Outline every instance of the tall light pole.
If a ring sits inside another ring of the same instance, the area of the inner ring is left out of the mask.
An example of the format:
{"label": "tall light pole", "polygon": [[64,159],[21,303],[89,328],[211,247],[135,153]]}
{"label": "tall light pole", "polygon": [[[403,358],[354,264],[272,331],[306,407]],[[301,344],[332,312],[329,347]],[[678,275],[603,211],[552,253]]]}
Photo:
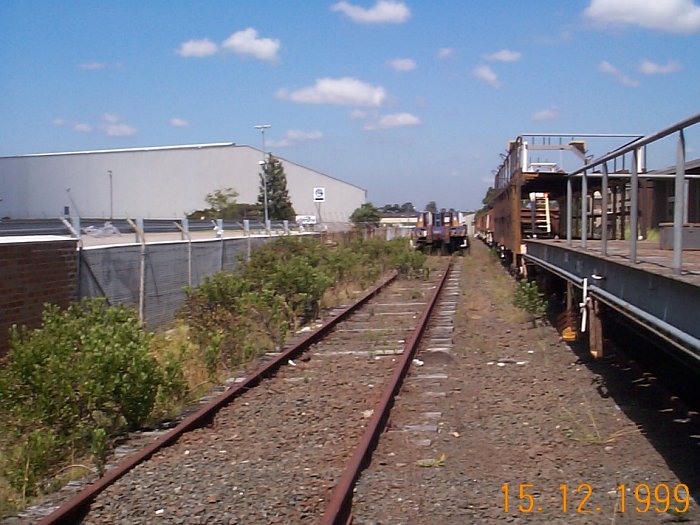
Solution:
{"label": "tall light pole", "polygon": [[113,218],[113,191],[112,174],[112,170],[108,170],[109,181],[110,201],[110,213],[109,217],[111,221]]}
{"label": "tall light pole", "polygon": [[263,184],[264,194],[264,211],[265,227],[267,231],[269,226],[267,190],[267,174],[265,169],[266,165],[265,152],[265,130],[271,128],[271,125],[259,125],[253,126],[261,132],[262,140],[262,160],[260,164],[262,171]]}

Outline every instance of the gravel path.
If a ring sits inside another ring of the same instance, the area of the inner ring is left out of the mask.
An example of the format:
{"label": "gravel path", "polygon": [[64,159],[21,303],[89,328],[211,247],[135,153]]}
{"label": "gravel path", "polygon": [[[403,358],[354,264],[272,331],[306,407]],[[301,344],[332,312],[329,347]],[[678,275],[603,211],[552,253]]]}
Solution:
{"label": "gravel path", "polygon": [[[353,503],[354,525],[510,523],[655,524],[678,521],[672,510],[686,505],[674,500],[673,489],[683,481],[697,494],[700,465],[700,431],[692,418],[657,389],[652,378],[609,362],[595,363],[584,353],[565,345],[551,326],[533,328],[510,303],[511,280],[491,258],[486,248],[479,243],[463,261],[461,295],[449,354],[434,351],[434,344],[428,342],[419,355],[425,366],[413,368],[391,414],[390,429],[384,433],[370,465],[359,480]],[[686,523],[700,523],[697,505],[693,501],[683,518]],[[634,490],[643,483],[653,490],[647,507],[642,486],[635,500]],[[625,510],[620,509],[619,485],[625,486]],[[670,512],[666,512],[665,483],[670,489]],[[678,488],[677,499],[685,500],[685,492]],[[504,491],[508,490],[508,512]]]}

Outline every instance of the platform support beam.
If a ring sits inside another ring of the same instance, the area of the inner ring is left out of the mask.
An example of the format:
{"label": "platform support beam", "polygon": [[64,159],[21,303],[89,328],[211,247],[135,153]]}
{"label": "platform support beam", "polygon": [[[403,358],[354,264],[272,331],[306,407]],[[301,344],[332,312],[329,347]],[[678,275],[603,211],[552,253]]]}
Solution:
{"label": "platform support beam", "polygon": [[588,310],[588,315],[589,325],[588,329],[589,333],[589,350],[592,356],[597,359],[604,357],[604,349],[603,326],[600,314],[600,302],[594,298],[591,298],[587,306]]}

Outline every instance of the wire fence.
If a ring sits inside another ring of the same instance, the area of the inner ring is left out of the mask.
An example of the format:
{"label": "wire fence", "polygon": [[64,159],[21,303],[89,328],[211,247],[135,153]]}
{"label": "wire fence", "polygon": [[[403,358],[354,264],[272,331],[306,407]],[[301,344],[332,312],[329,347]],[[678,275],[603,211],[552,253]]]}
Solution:
{"label": "wire fence", "polygon": [[[137,307],[142,320],[149,329],[157,329],[165,326],[172,321],[183,304],[186,297],[186,288],[199,286],[206,277],[221,271],[234,271],[238,265],[249,259],[252,250],[278,237],[262,236],[157,242],[145,242],[139,243],[107,245],[81,248],[79,252],[78,297],[104,297],[111,304],[125,304]],[[379,238],[387,240],[407,236],[409,230],[405,228],[354,229],[348,232],[327,232],[309,235],[319,236],[323,242],[335,242],[346,241],[356,238]]]}

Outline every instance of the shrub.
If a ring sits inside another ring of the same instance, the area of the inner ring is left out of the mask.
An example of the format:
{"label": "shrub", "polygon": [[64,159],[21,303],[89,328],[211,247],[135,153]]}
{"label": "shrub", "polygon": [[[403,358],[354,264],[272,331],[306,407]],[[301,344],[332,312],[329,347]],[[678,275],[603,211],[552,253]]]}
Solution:
{"label": "shrub", "polygon": [[[160,368],[148,349],[151,335],[143,331],[133,310],[122,306],[108,306],[103,299],[86,299],[63,310],[49,304],[44,311],[41,327],[36,329],[12,328],[9,351],[0,374],[0,409],[12,423],[13,430],[28,437],[15,457],[17,461],[6,466],[11,471],[6,473],[12,484],[24,494],[37,493],[36,480],[50,472],[60,462],[59,457],[87,452],[95,444],[96,430],[101,428],[110,434],[140,425],[151,412],[161,380]],[[16,476],[17,469],[31,471],[31,475]]]}
{"label": "shrub", "polygon": [[524,310],[532,316],[533,324],[536,319],[545,315],[547,310],[547,304],[535,281],[520,281],[517,285],[514,295],[513,302],[515,306]]}
{"label": "shrub", "polygon": [[205,279],[199,287],[187,290],[186,302],[180,314],[189,324],[193,340],[197,343],[209,371],[213,373],[217,365],[236,364],[248,358],[257,348],[258,352],[282,348],[289,330],[318,316],[322,299],[328,289],[341,287],[343,283],[352,282],[364,287],[375,280],[384,271],[394,268],[407,275],[421,269],[426,259],[424,255],[411,251],[403,238],[389,242],[373,239],[328,246],[312,238],[286,237],[268,243],[254,251],[248,262],[242,262],[238,273],[219,273]]}

